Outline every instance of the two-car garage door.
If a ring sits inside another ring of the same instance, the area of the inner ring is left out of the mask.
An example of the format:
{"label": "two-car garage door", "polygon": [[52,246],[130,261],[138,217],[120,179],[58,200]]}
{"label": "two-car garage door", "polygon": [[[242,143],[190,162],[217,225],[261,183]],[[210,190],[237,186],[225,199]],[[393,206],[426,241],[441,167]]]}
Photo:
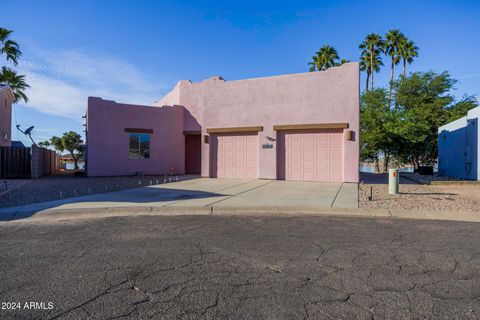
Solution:
{"label": "two-car garage door", "polygon": [[243,132],[241,133],[230,133],[212,134],[210,144],[211,151],[210,158],[210,176],[220,178],[241,178],[254,179],[258,178],[258,132],[248,133]]}
{"label": "two-car garage door", "polygon": [[314,129],[308,130],[279,131],[277,135],[278,146],[277,161],[278,178],[286,180],[309,181],[340,182],[343,180],[343,146],[342,142],[343,133],[341,129]]}
{"label": "two-car garage door", "polygon": [[[277,131],[277,178],[283,180],[310,181],[343,182],[343,129],[312,129],[305,130]],[[257,132],[241,132],[237,133],[218,133],[210,135],[210,176],[220,178],[240,178],[255,179],[259,177],[259,137]],[[265,149],[264,152],[275,152],[275,149]]]}

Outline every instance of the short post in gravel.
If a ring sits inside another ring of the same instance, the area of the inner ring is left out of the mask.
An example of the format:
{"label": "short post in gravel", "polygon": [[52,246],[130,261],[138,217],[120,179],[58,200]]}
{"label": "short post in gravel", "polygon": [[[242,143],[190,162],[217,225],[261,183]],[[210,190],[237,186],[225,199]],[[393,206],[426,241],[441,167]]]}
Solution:
{"label": "short post in gravel", "polygon": [[399,170],[397,169],[390,169],[388,170],[389,174],[389,194],[398,194],[399,190]]}

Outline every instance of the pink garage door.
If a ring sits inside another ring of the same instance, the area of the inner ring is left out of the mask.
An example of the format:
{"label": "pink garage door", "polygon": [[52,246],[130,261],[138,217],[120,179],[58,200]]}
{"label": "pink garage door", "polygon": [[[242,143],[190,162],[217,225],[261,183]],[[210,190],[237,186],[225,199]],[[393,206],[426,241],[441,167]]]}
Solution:
{"label": "pink garage door", "polygon": [[311,181],[338,182],[343,182],[343,135],[342,130],[334,129],[317,129],[315,130],[287,131],[279,132],[277,156],[278,164],[278,178],[286,180]]}
{"label": "pink garage door", "polygon": [[210,136],[211,140],[210,145],[211,149],[210,172],[210,177],[225,178],[245,178],[254,179],[258,178],[258,133],[226,133],[224,134],[213,134]]}

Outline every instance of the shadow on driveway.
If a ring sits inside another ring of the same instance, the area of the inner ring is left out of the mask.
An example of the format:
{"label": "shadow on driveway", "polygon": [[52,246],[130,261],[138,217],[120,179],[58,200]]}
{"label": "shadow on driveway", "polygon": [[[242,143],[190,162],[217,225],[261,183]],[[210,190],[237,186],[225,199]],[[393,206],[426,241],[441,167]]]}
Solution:
{"label": "shadow on driveway", "polygon": [[28,218],[41,211],[51,209],[73,209],[82,208],[86,209],[112,206],[115,207],[130,207],[153,204],[156,206],[165,206],[170,205],[184,201],[196,199],[212,199],[212,202],[219,198],[229,196],[221,193],[193,190],[150,187],[143,188],[130,189],[106,193],[65,199],[32,204],[22,206],[0,209],[0,221],[10,221]]}

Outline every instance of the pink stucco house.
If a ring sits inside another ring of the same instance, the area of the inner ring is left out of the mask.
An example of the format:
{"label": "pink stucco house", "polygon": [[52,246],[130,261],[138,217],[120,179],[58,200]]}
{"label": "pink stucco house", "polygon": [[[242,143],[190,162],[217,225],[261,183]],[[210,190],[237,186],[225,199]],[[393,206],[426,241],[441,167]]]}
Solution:
{"label": "pink stucco house", "polygon": [[7,147],[11,146],[11,137],[12,115],[12,105],[14,98],[12,91],[8,86],[4,85],[0,85],[0,142],[0,146],[7,146]]}
{"label": "pink stucco house", "polygon": [[226,81],[218,76],[196,83],[186,80],[179,81],[173,90],[152,106],[127,105],[92,97],[88,99],[87,122],[87,168],[89,176],[109,176],[143,174],[150,175],[166,174],[172,171],[176,174],[198,173],[205,177],[225,178],[278,179],[308,181],[347,182],[359,182],[359,63],[348,63],[322,72],[313,72],[231,81]]}

